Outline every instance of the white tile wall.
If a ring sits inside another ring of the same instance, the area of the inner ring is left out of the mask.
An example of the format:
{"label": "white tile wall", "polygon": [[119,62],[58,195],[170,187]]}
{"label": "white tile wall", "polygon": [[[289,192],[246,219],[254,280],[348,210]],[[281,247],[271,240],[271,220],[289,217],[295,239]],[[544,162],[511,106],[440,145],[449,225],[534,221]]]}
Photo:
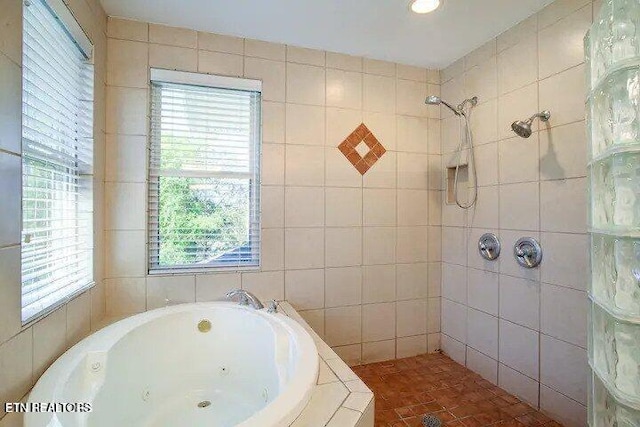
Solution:
{"label": "white tile wall", "polygon": [[[95,260],[94,275],[96,286],[39,320],[23,326],[21,322],[20,232],[21,192],[21,144],[22,30],[22,2],[18,0],[4,1],[0,29],[0,188],[3,198],[0,210],[0,402],[13,402],[21,400],[53,360],[89,332],[92,323],[100,322],[105,312],[105,292],[103,278],[104,245],[103,232],[104,223],[105,97],[107,45],[106,40],[106,15],[97,2],[82,0],[66,3],[94,44],[95,83],[94,88],[94,198]],[[132,69],[130,73],[113,74],[118,81],[127,81],[132,85],[139,84],[138,70]],[[22,426],[22,417],[13,415],[5,417],[4,406],[0,410],[0,424]],[[116,57],[116,62],[125,61],[137,52],[129,46],[123,46],[120,57]],[[115,33],[135,35],[135,30],[123,26]]]}
{"label": "white tile wall", "polygon": [[541,383],[540,390],[540,405],[544,411],[553,415],[562,425],[571,426],[583,426],[587,425],[587,415],[583,405],[561,393]]}
{"label": "white tile wall", "polygon": [[498,321],[497,317],[485,313],[474,309],[469,309],[467,313],[467,345],[472,348],[496,360],[498,353]]}
{"label": "white tile wall", "polygon": [[545,384],[584,405],[587,405],[587,390],[588,374],[582,367],[587,361],[587,353],[584,348],[579,347],[556,339],[545,335],[541,335],[541,352],[540,369],[541,381]]}
{"label": "white tile wall", "polygon": [[498,362],[494,359],[485,355],[482,353],[475,350],[471,347],[467,347],[466,362],[468,368],[478,373],[493,383],[497,383],[498,373]]}
{"label": "white tile wall", "polygon": [[[594,3],[589,0],[557,0],[538,13],[518,24],[441,72],[442,97],[455,103],[468,96],[479,95],[479,104],[474,110],[472,124],[478,168],[479,199],[476,207],[467,211],[442,203],[442,255],[442,347],[452,357],[569,426],[584,426],[586,415],[586,348],[588,257],[588,236],[586,232],[586,158],[587,140],[585,135],[583,37],[592,22]],[[544,253],[541,266],[531,270],[520,267],[513,258],[513,246],[518,237],[534,237],[541,243]],[[440,171],[448,165],[459,140],[458,120],[443,108],[441,125],[443,162]],[[545,109],[551,110],[552,118],[547,124],[534,123],[532,136],[526,140],[518,137],[510,130],[510,124]],[[484,261],[477,252],[477,240],[485,232],[494,232],[502,242],[502,254],[497,262]],[[493,354],[493,339],[497,340],[498,354]],[[495,322],[499,323],[497,334],[493,332]]]}
{"label": "white tile wall", "polygon": [[498,385],[507,391],[519,397],[535,407],[539,406],[539,392],[540,384],[535,380],[501,363],[500,362],[498,372]]}
{"label": "white tile wall", "polygon": [[0,152],[0,192],[7,197],[0,207],[0,216],[3,220],[3,226],[0,230],[0,247],[10,246],[15,244],[20,241],[22,226],[20,222],[21,208],[22,165],[20,156],[18,155],[6,152]]}
{"label": "white tile wall", "polygon": [[540,283],[536,281],[504,275],[500,276],[500,291],[499,295],[500,305],[499,311],[500,317],[509,321],[537,331],[540,323]]}
{"label": "white tile wall", "polygon": [[[423,105],[426,92],[440,93],[438,71],[296,47],[109,18],[109,46],[107,130],[107,232],[108,312],[115,315],[132,313],[175,302],[218,299],[229,289],[242,287],[257,293],[260,298],[287,298],[322,336],[352,363],[374,361],[438,349],[440,328],[441,184],[429,180],[429,168],[440,169],[440,144],[439,110]],[[147,277],[145,254],[145,202],[148,77],[148,67],[152,66],[261,79],[263,83],[262,211],[263,253],[262,273],[204,274],[169,277]],[[362,177],[337,149],[337,145],[363,121],[387,149],[387,154]]]}
{"label": "white tile wall", "polygon": [[470,268],[468,271],[468,282],[467,291],[468,305],[473,308],[495,316],[498,316],[499,296],[499,274],[489,271],[474,269]]}
{"label": "white tile wall", "polygon": [[399,337],[397,340],[397,344],[396,357],[400,358],[416,356],[416,355],[423,354],[427,352],[428,341],[428,336],[424,335],[416,335],[418,336],[404,337]]}

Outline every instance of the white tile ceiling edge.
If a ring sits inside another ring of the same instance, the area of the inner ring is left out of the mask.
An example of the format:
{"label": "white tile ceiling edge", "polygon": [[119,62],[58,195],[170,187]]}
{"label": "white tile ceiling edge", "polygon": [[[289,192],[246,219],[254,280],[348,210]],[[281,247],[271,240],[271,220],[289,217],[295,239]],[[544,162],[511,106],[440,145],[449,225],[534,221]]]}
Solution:
{"label": "white tile ceiling edge", "polygon": [[554,1],[552,0],[443,0],[443,5],[433,13],[421,15],[410,12],[407,0],[137,0],[100,0],[108,15],[215,33],[256,39],[432,68],[444,68]]}

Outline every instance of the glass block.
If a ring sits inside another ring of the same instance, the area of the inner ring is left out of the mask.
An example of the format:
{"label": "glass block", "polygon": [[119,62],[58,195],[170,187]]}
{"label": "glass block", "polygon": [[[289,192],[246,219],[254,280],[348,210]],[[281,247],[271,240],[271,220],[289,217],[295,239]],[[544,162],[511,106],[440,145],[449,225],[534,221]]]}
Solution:
{"label": "glass block", "polygon": [[588,182],[590,206],[588,220],[591,227],[591,271],[589,291],[592,300],[589,312],[588,345],[589,361],[593,371],[589,388],[589,424],[593,427],[640,427],[640,0],[602,0],[602,6],[584,40],[588,85],[591,89],[587,101],[587,117],[589,152]]}
{"label": "glass block", "polygon": [[590,218],[592,229],[603,230],[614,232],[629,232],[640,227],[640,152],[620,152],[605,158],[592,165],[591,170],[590,188],[591,194],[591,214]]}
{"label": "glass block", "polygon": [[610,311],[619,316],[631,319],[635,318],[640,319],[640,238],[622,237],[599,234],[592,234],[591,250],[592,268],[591,293],[598,302],[606,307]]}
{"label": "glass block", "polygon": [[589,422],[592,427],[640,427],[640,411],[631,407],[621,404],[609,393],[607,389],[595,374],[592,378],[592,383],[590,392],[589,413]]}
{"label": "glass block", "polygon": [[591,37],[591,30],[589,30],[584,38],[584,46],[585,64],[587,88],[589,88],[589,92],[592,88],[593,89],[597,79],[592,77],[592,69],[593,65],[592,62]]}
{"label": "glass block", "polygon": [[622,396],[627,401],[640,403],[640,345],[640,324],[622,321],[613,317],[597,304],[591,303],[591,329],[589,333],[590,348],[589,353],[590,362],[596,372],[608,386],[615,390],[618,396]]}
{"label": "glass block", "polygon": [[611,26],[613,34],[612,35],[611,61],[613,66],[623,61],[631,59],[640,55],[640,35],[638,25],[640,21],[640,2],[637,0],[613,0],[613,21]]}
{"label": "glass block", "polygon": [[588,118],[591,131],[591,158],[596,158],[608,149],[636,144],[640,141],[640,70],[636,67],[630,67],[616,71],[606,78],[591,96],[588,107]]}
{"label": "glass block", "polygon": [[588,53],[590,59],[589,68],[590,81],[592,87],[611,70],[621,65],[626,61],[636,58],[640,53],[640,32],[637,24],[640,20],[640,2],[636,0],[605,0],[599,14],[596,18],[591,34]]}
{"label": "glass block", "polygon": [[613,31],[612,29],[613,5],[613,0],[604,0],[600,13],[594,22],[591,32],[591,42],[590,46],[591,58],[591,76],[592,86],[595,86],[598,80],[602,78],[610,67],[611,61],[611,43]]}

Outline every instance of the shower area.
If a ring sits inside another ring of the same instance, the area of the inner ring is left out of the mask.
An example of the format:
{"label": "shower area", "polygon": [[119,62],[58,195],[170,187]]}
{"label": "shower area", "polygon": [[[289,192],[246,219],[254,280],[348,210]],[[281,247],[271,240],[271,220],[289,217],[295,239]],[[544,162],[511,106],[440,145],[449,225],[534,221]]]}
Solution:
{"label": "shower area", "polygon": [[[585,102],[591,91],[584,77],[593,65],[585,62],[584,38],[591,26],[616,21],[610,8],[638,2],[608,2],[600,16],[601,1],[558,1],[462,58],[441,72],[441,93],[428,95],[426,103],[441,105],[442,247],[442,350],[454,360],[566,426],[616,425],[588,415],[588,406],[607,408],[608,420],[615,420],[615,407],[623,402],[613,388],[592,381],[589,366],[589,303],[590,264],[589,187],[595,186],[592,156],[586,135]],[[616,259],[637,259],[632,239],[624,238]],[[616,238],[593,236],[594,249],[614,251]],[[623,377],[638,379],[629,362],[618,368]],[[628,316],[622,324],[610,319],[602,328],[631,328]],[[605,354],[603,366],[615,367],[615,357]],[[599,333],[611,351],[613,332],[606,334]],[[637,289],[637,281],[627,277],[628,289]],[[589,393],[593,386],[597,405],[591,405]],[[618,418],[618,425],[637,425],[637,416],[626,424]],[[603,268],[610,275],[617,271],[610,263]],[[635,88],[632,78],[621,86]],[[610,207],[612,199],[607,195],[602,203]],[[615,187],[615,176],[604,181]],[[618,170],[630,172],[622,163]],[[602,73],[601,81],[609,81]]]}

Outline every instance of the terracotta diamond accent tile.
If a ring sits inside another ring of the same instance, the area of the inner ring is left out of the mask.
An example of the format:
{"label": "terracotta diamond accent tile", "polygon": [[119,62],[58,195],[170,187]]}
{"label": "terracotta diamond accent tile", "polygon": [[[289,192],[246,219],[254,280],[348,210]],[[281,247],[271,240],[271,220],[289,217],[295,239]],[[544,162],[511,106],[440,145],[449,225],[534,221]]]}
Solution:
{"label": "terracotta diamond accent tile", "polygon": [[[386,150],[384,147],[367,127],[363,122],[337,147],[351,164],[363,175],[385,154]],[[365,144],[368,148],[368,152],[363,156],[355,149],[361,144]]]}

